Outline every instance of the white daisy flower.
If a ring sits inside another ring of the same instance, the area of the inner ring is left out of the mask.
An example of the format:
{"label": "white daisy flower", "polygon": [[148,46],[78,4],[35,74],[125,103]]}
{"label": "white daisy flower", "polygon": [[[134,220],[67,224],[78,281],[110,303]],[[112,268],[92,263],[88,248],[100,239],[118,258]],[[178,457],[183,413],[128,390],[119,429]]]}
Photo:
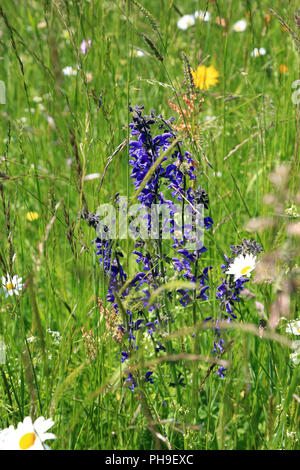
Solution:
{"label": "white daisy flower", "polygon": [[189,27],[194,25],[195,23],[195,16],[193,15],[184,15],[183,17],[178,20],[177,24],[178,28],[182,30],[186,30]]}
{"label": "white daisy flower", "polygon": [[71,66],[68,66],[64,68],[63,67],[62,71],[65,76],[72,76],[77,75],[77,70],[72,68]]}
{"label": "white daisy flower", "polygon": [[15,275],[11,278],[9,274],[6,275],[8,276],[2,276],[2,286],[6,297],[15,295],[19,295],[19,292],[22,290],[23,286],[22,281],[22,277],[17,277],[19,276]]}
{"label": "white daisy flower", "polygon": [[211,15],[208,11],[204,11],[200,10],[194,13],[195,18],[197,19],[199,18],[201,20],[205,22],[208,22],[210,19]]}
{"label": "white daisy flower", "polygon": [[39,417],[33,424],[30,417],[26,417],[23,422],[19,423],[16,429],[12,426],[0,432],[0,450],[42,450],[49,449],[44,443],[45,440],[50,439],[55,439],[56,435],[46,432],[52,427],[54,423],[52,419],[46,419],[43,417]]}
{"label": "white daisy flower", "polygon": [[285,331],[288,333],[295,335],[300,335],[300,320],[294,320],[289,322],[287,327]]}
{"label": "white daisy flower", "polygon": [[247,23],[245,19],[242,19],[238,21],[233,25],[233,30],[236,32],[241,32],[245,31],[247,27]]}
{"label": "white daisy flower", "polygon": [[257,257],[252,254],[247,254],[245,255],[241,254],[235,258],[233,262],[225,273],[234,275],[234,281],[238,280],[241,277],[250,277],[250,273],[252,272],[255,267],[256,263],[256,258]]}
{"label": "white daisy flower", "polygon": [[266,54],[266,49],[264,48],[254,48],[254,49],[251,53],[250,55],[253,57],[257,57],[262,56]]}

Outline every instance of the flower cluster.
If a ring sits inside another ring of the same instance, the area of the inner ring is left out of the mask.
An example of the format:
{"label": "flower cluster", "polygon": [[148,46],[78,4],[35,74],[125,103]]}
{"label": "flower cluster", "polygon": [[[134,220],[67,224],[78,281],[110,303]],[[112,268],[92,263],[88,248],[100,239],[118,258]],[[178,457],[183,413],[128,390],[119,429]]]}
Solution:
{"label": "flower cluster", "polygon": [[[152,233],[154,223],[158,221],[157,237],[146,238],[138,230],[135,235],[135,247],[132,251],[140,270],[132,276],[124,272],[122,261],[122,252],[118,241],[111,239],[108,227],[103,226],[99,234],[99,216],[85,211],[81,215],[91,226],[97,229],[98,237],[94,240],[100,264],[108,279],[107,301],[112,304],[112,318],[106,315],[106,324],[114,324],[111,328],[121,347],[119,355],[122,364],[128,364],[126,384],[134,392],[141,378],[130,366],[134,357],[133,352],[139,349],[140,342],[146,333],[151,339],[155,354],[164,353],[165,349],[162,338],[169,333],[173,321],[169,305],[170,300],[185,308],[193,306],[193,321],[196,326],[196,303],[209,300],[211,266],[207,266],[203,261],[203,255],[208,251],[203,242],[203,234],[213,226],[213,220],[210,215],[204,216],[204,211],[209,211],[209,196],[202,186],[195,186],[198,166],[190,153],[183,150],[183,143],[177,140],[172,118],[165,120],[161,115],[157,116],[153,110],[148,116],[143,113],[143,105],[130,108],[133,121],[129,124],[132,138],[129,143],[129,163],[131,167],[130,177],[133,182],[140,209],[146,222],[148,233]],[[225,258],[226,264],[222,266],[225,276],[217,290],[217,298],[220,302],[223,318],[217,319],[208,318],[212,323],[215,334],[213,352],[218,355],[224,351],[224,341],[218,323],[225,318],[228,322],[236,318],[234,304],[240,300],[239,295],[248,279],[255,264],[255,258],[261,249],[260,245],[250,240],[244,240],[240,246],[231,247],[233,258]],[[151,295],[170,280],[175,280],[183,284],[174,291],[159,295],[154,300]],[[145,371],[144,382],[151,384],[155,381],[154,370]],[[173,363],[173,377],[181,375]],[[224,378],[225,368],[217,370],[218,376]],[[169,230],[169,241],[165,242],[163,234]],[[120,210],[120,199],[118,194],[115,200]],[[171,258],[169,254],[171,250],[175,253]],[[161,210],[165,209],[163,218]]]}
{"label": "flower cluster", "polygon": [[[208,296],[210,266],[198,267],[201,255],[207,251],[196,235],[210,229],[213,222],[210,216],[204,218],[203,228],[197,226],[197,207],[202,206],[206,211],[209,207],[209,200],[206,190],[200,186],[195,190],[193,183],[197,174],[197,165],[188,151],[182,151],[182,142],[176,142],[171,151],[166,152],[176,137],[175,131],[172,126],[173,118],[166,120],[160,115],[156,116],[153,110],[149,116],[143,114],[143,105],[130,108],[132,119],[130,126],[132,138],[129,143],[129,163],[131,167],[130,176],[138,193],[137,198],[146,214],[148,231],[153,229],[154,221],[153,217],[157,218],[159,227],[156,239],[149,243],[140,236],[136,238],[135,248],[132,252],[140,269],[129,281],[122,265],[122,252],[117,241],[110,239],[109,228],[102,227],[102,231],[99,235],[99,216],[84,210],[81,215],[91,227],[97,229],[98,237],[94,240],[100,264],[108,279],[107,301],[112,304],[115,319],[121,320],[117,327],[122,342],[121,363],[129,360],[133,351],[138,349],[137,333],[142,330],[151,337],[156,353],[166,350],[160,340],[171,319],[166,304],[166,298],[162,303],[160,299],[150,302],[152,292],[173,276],[195,283],[195,289],[177,289],[179,303],[183,306],[189,305],[194,300],[207,300]],[[173,259],[163,252],[163,233],[169,230],[172,246],[176,253]],[[134,391],[137,383],[137,378],[130,372],[127,380],[130,390]],[[152,211],[154,206],[166,208],[168,216],[163,219],[161,213],[157,214]],[[146,371],[145,382],[154,383],[153,371]],[[125,317],[123,312],[120,317],[118,298],[121,302],[126,300]],[[190,215],[188,224],[182,216],[184,210]],[[194,241],[193,250],[189,249],[188,244]],[[178,204],[182,208],[178,213]]]}
{"label": "flower cluster", "polygon": [[[300,334],[300,321],[298,318],[297,320],[289,321],[287,324],[285,331],[290,334],[292,335],[299,336]],[[295,365],[299,365],[300,363],[300,342],[299,340],[297,341],[293,341],[292,347],[293,345],[294,352],[290,354],[290,357],[292,361]]]}

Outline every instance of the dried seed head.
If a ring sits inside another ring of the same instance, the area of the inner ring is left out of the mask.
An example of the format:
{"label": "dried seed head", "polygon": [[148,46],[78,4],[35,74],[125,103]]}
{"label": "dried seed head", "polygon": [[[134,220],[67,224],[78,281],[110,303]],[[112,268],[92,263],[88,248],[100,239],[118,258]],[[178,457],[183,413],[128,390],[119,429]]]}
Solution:
{"label": "dried seed head", "polygon": [[279,256],[278,252],[274,251],[275,252],[269,253],[262,257],[259,263],[257,264],[254,277],[254,283],[261,283],[263,282],[268,283],[272,283],[278,279],[280,275],[280,270],[277,263]]}
{"label": "dried seed head", "polygon": [[275,225],[275,221],[273,218],[269,217],[256,217],[258,218],[253,218],[248,221],[245,225],[246,230],[250,232],[256,232],[260,233],[269,228]]}
{"label": "dried seed head", "polygon": [[296,222],[298,223],[289,224],[287,227],[287,233],[291,235],[294,235],[300,237],[300,222]]}
{"label": "dried seed head", "polygon": [[100,315],[105,317],[105,337],[111,337],[115,341],[119,343],[123,340],[124,333],[121,327],[122,322],[118,312],[113,308],[110,310],[104,306],[104,303],[102,299],[98,298],[98,306]]}
{"label": "dried seed head", "polygon": [[276,186],[280,187],[284,187],[288,180],[290,169],[288,165],[284,164],[280,164],[270,175],[269,178],[272,183]]}

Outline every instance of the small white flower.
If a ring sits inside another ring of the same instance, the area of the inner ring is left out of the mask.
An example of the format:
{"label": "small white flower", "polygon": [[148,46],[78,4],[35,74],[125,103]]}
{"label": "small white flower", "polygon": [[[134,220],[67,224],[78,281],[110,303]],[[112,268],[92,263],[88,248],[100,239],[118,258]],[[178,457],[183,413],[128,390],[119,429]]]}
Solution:
{"label": "small white flower", "polygon": [[295,351],[291,355],[290,353],[290,357],[292,361],[295,365],[299,365],[300,363],[300,341],[294,341],[292,345],[292,346]]}
{"label": "small white flower", "polygon": [[183,17],[178,20],[177,24],[178,28],[182,30],[186,30],[189,27],[194,25],[195,23],[195,16],[193,15],[184,15]]}
{"label": "small white flower", "polygon": [[215,115],[211,116],[209,115],[205,117],[204,120],[205,122],[215,120],[216,118],[216,116]]}
{"label": "small white flower", "polygon": [[42,102],[42,97],[38,96],[34,96],[33,98],[33,102],[38,103]]}
{"label": "small white flower", "polygon": [[15,295],[19,295],[19,292],[22,290],[23,286],[22,281],[22,277],[17,277],[19,276],[15,275],[11,278],[9,274],[6,275],[8,276],[2,276],[2,287],[6,297]]}
{"label": "small white flower", "polygon": [[54,423],[52,419],[46,419],[43,417],[39,417],[33,424],[30,417],[26,417],[23,422],[19,423],[16,430],[12,425],[0,432],[0,450],[45,450],[46,447],[44,441],[48,439],[55,439],[56,435],[46,432],[52,427]]}
{"label": "small white flower", "polygon": [[101,175],[98,173],[94,173],[86,175],[85,174],[84,180],[87,181],[93,180],[99,178]]}
{"label": "small white flower", "polygon": [[72,68],[71,66],[68,66],[64,68],[63,67],[62,71],[65,76],[72,76],[77,75],[77,70]]}
{"label": "small white flower", "polygon": [[27,338],[27,342],[33,343],[34,341],[35,343],[36,337],[35,336],[31,336]]}
{"label": "small white flower", "polygon": [[262,56],[266,54],[266,49],[264,48],[254,48],[254,49],[251,53],[250,55],[253,57],[257,57]]}
{"label": "small white flower", "polygon": [[142,50],[138,49],[133,49],[133,56],[137,57],[141,57],[145,56],[145,54]]}
{"label": "small white flower", "polygon": [[290,357],[292,361],[295,365],[299,365],[300,363],[300,351],[297,351],[295,352],[291,354],[290,353]]}
{"label": "small white flower", "polygon": [[55,129],[56,125],[55,127],[55,122],[53,118],[50,116],[46,114],[45,113],[45,118],[47,119],[49,126],[53,129]]}
{"label": "small white flower", "polygon": [[291,206],[291,207],[285,209],[285,214],[292,217],[300,217],[300,215],[297,209],[297,206],[293,203]]}
{"label": "small white flower", "polygon": [[247,254],[245,255],[241,254],[235,258],[233,262],[225,273],[234,275],[234,281],[238,280],[241,277],[250,277],[250,273],[252,272],[255,267],[256,263],[256,258],[257,257],[252,254]]}
{"label": "small white flower", "polygon": [[195,18],[197,19],[199,18],[201,20],[205,22],[208,22],[210,19],[211,15],[208,11],[204,11],[200,10],[194,13]]}
{"label": "small white flower", "polygon": [[294,335],[300,335],[300,320],[294,320],[289,322],[287,327],[285,331]]}
{"label": "small white flower", "polygon": [[245,19],[242,19],[238,21],[233,25],[233,30],[236,32],[241,32],[245,31],[247,27],[247,23]]}
{"label": "small white flower", "polygon": [[56,331],[52,331],[52,330],[48,328],[47,331],[52,337],[55,344],[59,344],[62,338],[60,334],[60,332]]}

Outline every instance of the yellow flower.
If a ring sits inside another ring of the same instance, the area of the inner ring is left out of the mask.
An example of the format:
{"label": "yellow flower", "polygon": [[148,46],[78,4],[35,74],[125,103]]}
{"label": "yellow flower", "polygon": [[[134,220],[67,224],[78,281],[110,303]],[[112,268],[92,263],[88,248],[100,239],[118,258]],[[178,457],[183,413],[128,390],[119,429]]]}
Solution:
{"label": "yellow flower", "polygon": [[280,66],[280,73],[282,73],[282,74],[287,72],[288,71],[288,67],[286,65],[282,64]]}
{"label": "yellow flower", "polygon": [[218,80],[218,78],[220,75],[213,65],[207,67],[204,65],[200,65],[195,71],[191,70],[195,86],[200,89],[202,90],[209,89],[210,86],[213,86],[217,84]]}
{"label": "yellow flower", "polygon": [[39,216],[37,212],[27,212],[26,217],[27,220],[29,221],[33,221],[37,219],[38,219]]}

